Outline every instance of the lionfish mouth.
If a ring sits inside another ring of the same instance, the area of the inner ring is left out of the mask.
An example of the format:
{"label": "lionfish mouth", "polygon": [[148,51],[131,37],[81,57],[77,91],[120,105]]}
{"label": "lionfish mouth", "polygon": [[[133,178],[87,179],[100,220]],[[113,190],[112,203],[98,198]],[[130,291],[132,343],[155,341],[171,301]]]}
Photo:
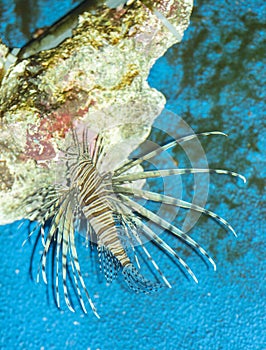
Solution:
{"label": "lionfish mouth", "polygon": [[[51,253],[54,275],[52,282],[56,304],[60,309],[60,289],[62,288],[65,302],[71,311],[76,311],[69,295],[69,280],[73,281],[74,288],[80,305],[85,314],[87,311],[83,294],[85,294],[92,310],[97,317],[100,317],[87,289],[80,267],[76,243],[76,235],[84,229],[89,248],[98,250],[98,263],[108,283],[111,283],[116,276],[121,273],[128,287],[136,292],[151,293],[164,285],[171,289],[171,285],[153,258],[144,241],[148,240],[178,263],[197,284],[198,280],[192,270],[173,248],[169,245],[150,227],[150,223],[165,231],[191,247],[208,260],[215,270],[217,266],[205,249],[178,227],[158,215],[154,211],[143,206],[135,199],[144,199],[149,202],[155,202],[174,207],[189,209],[212,218],[229,231],[236,235],[235,231],[227,221],[211,211],[192,203],[171,196],[129,186],[139,180],[172,176],[181,176],[187,174],[208,173],[233,176],[246,182],[245,177],[235,172],[220,169],[184,168],[176,168],[147,171],[132,171],[138,165],[155,157],[182,142],[187,142],[198,137],[213,135],[226,135],[219,131],[205,132],[185,136],[161,146],[137,158],[130,159],[109,173],[101,173],[100,166],[105,154],[103,137],[98,135],[93,150],[90,149],[86,129],[80,142],[75,132],[73,134],[74,146],[66,151],[66,185],[57,185],[40,188],[25,200],[26,206],[36,202],[40,203],[37,208],[32,209],[27,216],[31,221],[38,221],[34,228],[30,231],[29,236],[37,231],[37,240],[41,239],[43,246],[41,261],[41,272],[43,280],[47,285],[47,256]],[[151,280],[143,275],[141,261],[149,264],[156,281]]]}

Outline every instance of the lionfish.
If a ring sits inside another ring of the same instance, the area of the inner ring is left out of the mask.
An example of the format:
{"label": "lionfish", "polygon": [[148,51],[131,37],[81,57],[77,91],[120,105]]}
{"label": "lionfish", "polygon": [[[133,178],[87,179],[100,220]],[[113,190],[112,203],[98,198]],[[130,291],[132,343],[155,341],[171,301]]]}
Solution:
{"label": "lionfish", "polygon": [[[225,135],[223,132],[216,131],[191,134],[169,142],[136,158],[127,160],[111,171],[100,171],[100,165],[105,155],[103,137],[98,135],[93,148],[89,144],[88,140],[87,129],[84,129],[81,141],[73,131],[74,146],[70,146],[65,152],[66,163],[66,183],[51,185],[37,190],[25,200],[26,206],[35,202],[40,203],[37,208],[31,210],[27,218],[33,221],[37,221],[38,238],[42,240],[43,248],[41,259],[41,270],[43,280],[47,285],[47,259],[48,253],[53,253],[53,263],[55,270],[55,286],[54,292],[57,305],[60,309],[60,300],[59,285],[63,290],[65,302],[71,311],[75,311],[69,296],[68,277],[70,273],[68,265],[71,265],[74,288],[81,307],[85,314],[87,311],[83,297],[84,292],[95,315],[100,317],[90,296],[81,272],[75,239],[76,234],[85,228],[86,238],[98,252],[99,262],[106,279],[110,283],[121,272],[124,279],[129,288],[135,292],[150,293],[155,291],[163,285],[172,287],[152,256],[144,242],[148,240],[172,258],[197,283],[197,278],[191,269],[172,247],[153,230],[147,222],[149,221],[191,247],[204,257],[216,268],[215,262],[201,246],[182,230],[133,199],[137,198],[192,210],[206,215],[212,218],[236,235],[235,231],[227,221],[211,211],[194,204],[171,196],[137,188],[129,185],[141,179],[158,178],[174,175],[205,173],[227,174],[246,181],[243,176],[235,172],[220,169],[180,168],[131,172],[136,166],[168,150],[181,143],[187,142],[200,136],[217,135]],[[138,254],[148,261],[157,280],[153,281],[142,274]],[[30,237],[37,227],[29,233]]]}

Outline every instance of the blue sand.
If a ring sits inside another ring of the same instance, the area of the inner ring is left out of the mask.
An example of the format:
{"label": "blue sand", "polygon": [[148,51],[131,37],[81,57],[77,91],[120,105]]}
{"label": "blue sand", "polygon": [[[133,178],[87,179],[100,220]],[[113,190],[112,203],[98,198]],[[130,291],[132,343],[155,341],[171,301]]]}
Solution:
{"label": "blue sand", "polygon": [[[266,230],[265,189],[265,82],[266,74],[263,60],[265,29],[265,2],[261,0],[254,1],[197,1],[190,25],[182,42],[171,49],[154,65],[148,82],[167,96],[167,109],[180,116],[196,131],[221,130],[229,135],[228,140],[218,135],[200,139],[208,157],[209,166],[234,170],[247,176],[247,185],[226,176],[211,175],[207,207],[228,220],[239,234],[237,239],[210,219],[201,218],[190,233],[211,255],[217,263],[216,272],[187,247],[172,240],[173,244],[195,272],[199,281],[198,286],[189,278],[185,278],[176,266],[169,262],[166,256],[158,254],[158,263],[172,284],[172,289],[163,288],[159,293],[150,296],[136,295],[128,291],[120,280],[107,287],[103,279],[99,282],[90,262],[90,256],[80,242],[79,250],[84,270],[90,275],[87,280],[89,289],[101,316],[99,321],[90,311],[87,317],[79,311],[74,314],[67,310],[62,298],[63,311],[57,310],[43,283],[38,284],[31,282],[28,271],[33,244],[22,245],[27,233],[26,229],[18,231],[19,222],[0,227],[0,271],[1,349],[37,349],[41,350],[74,349],[108,350],[114,349],[179,350],[262,350],[266,348],[265,234]],[[14,31],[13,38],[1,20],[0,33],[13,46],[22,46],[26,31],[18,33],[18,26],[13,25],[17,20],[9,1],[1,1],[0,7],[6,17],[5,21]],[[59,16],[73,6],[71,1],[55,2],[48,8],[45,1],[39,1],[38,25],[44,25],[47,18],[53,20],[55,9]],[[177,126],[175,117],[166,111],[156,122],[156,127],[150,137],[156,143],[163,142],[165,136],[157,129],[166,129],[171,135],[175,133]],[[182,177],[184,196],[191,196],[194,178]],[[182,153],[174,149],[169,155],[182,162]],[[175,191],[178,180],[172,177],[168,185]],[[178,225],[185,212],[180,211],[174,221]],[[172,165],[166,158],[160,156],[163,166]],[[37,272],[38,255],[34,267],[34,278]],[[150,188],[156,190],[156,184],[150,183]],[[153,249],[153,255],[156,261],[157,252]]]}

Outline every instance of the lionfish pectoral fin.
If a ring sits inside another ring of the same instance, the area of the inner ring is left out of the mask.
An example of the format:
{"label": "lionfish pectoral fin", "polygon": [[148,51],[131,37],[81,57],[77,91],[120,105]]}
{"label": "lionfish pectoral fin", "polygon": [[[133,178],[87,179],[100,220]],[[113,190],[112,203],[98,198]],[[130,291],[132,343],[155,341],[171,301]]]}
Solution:
{"label": "lionfish pectoral fin", "polygon": [[132,264],[127,264],[123,269],[122,273],[130,289],[134,290],[137,293],[141,292],[147,294],[151,294],[149,293],[156,292],[162,285],[158,282],[153,282],[147,279],[142,275],[139,272]]}

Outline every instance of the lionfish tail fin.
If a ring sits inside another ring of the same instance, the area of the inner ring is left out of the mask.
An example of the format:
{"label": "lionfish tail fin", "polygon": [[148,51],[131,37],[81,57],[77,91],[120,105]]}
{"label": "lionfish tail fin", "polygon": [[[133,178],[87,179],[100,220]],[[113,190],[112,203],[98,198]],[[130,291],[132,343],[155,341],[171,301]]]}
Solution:
{"label": "lionfish tail fin", "polygon": [[105,276],[107,282],[110,283],[116,278],[119,270],[120,270],[121,266],[119,261],[111,252],[111,251],[103,246],[98,246],[98,255],[99,259],[100,267]]}
{"label": "lionfish tail fin", "polygon": [[153,282],[147,279],[139,273],[139,271],[131,264],[127,264],[123,269],[122,273],[130,289],[134,290],[134,292],[138,293],[142,293],[149,294],[157,291],[162,285],[158,282]]}

